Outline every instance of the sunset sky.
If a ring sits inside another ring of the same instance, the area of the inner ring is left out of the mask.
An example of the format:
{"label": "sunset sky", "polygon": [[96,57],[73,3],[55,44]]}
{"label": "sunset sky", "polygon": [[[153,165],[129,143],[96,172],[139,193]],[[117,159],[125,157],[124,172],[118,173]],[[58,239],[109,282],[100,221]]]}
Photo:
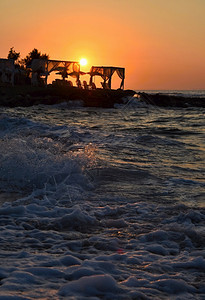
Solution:
{"label": "sunset sky", "polygon": [[112,65],[126,68],[126,74],[125,87],[138,90],[143,89],[205,89],[205,0],[85,0],[37,0],[33,1],[27,0],[0,0],[0,58],[6,58],[11,47],[21,54],[22,59],[34,48],[48,54],[51,59],[79,61],[83,56],[88,60],[87,71],[93,65]]}

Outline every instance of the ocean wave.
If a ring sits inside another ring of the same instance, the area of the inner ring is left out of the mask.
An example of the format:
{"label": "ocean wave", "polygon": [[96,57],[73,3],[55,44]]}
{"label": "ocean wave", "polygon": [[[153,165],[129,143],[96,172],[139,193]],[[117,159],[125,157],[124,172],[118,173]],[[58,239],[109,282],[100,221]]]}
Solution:
{"label": "ocean wave", "polygon": [[192,124],[203,125],[204,121],[203,110],[163,109],[157,110],[149,105],[145,108],[119,109],[65,109],[61,107],[35,107],[16,109],[3,109],[0,119],[0,260],[0,299],[65,299],[69,298],[82,299],[162,299],[166,298],[191,299],[201,299],[205,297],[204,283],[205,257],[204,246],[205,242],[204,229],[205,214],[204,205],[204,196],[203,131],[197,126],[198,135],[192,136],[196,129]]}
{"label": "ocean wave", "polygon": [[36,188],[46,188],[58,185],[60,183],[67,183],[84,187],[89,185],[87,178],[83,173],[84,167],[89,165],[90,153],[86,148],[79,152],[79,146],[76,151],[71,147],[72,141],[66,144],[63,144],[57,140],[44,136],[37,136],[33,133],[29,135],[24,132],[25,135],[15,134],[12,131],[12,136],[4,135],[4,138],[0,140],[1,153],[0,154],[0,186],[2,190],[6,191],[27,191]]}

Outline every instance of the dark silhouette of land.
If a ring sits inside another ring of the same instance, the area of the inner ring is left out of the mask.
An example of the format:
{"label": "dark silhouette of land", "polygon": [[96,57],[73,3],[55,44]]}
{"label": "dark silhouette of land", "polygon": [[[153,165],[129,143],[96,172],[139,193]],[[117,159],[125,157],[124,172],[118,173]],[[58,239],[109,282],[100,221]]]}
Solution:
{"label": "dark silhouette of land", "polygon": [[49,105],[58,104],[63,102],[76,101],[81,101],[83,106],[90,107],[100,107],[109,108],[113,107],[117,103],[124,103],[124,98],[135,95],[135,91],[129,90],[109,90],[97,89],[93,90],[85,89],[79,89],[78,87],[56,86],[49,85],[46,87],[20,86],[8,87],[0,87],[0,106],[12,107],[23,106],[30,106],[42,104]]}
{"label": "dark silhouette of land", "polygon": [[148,104],[150,104],[163,107],[180,107],[184,108],[189,107],[205,107],[205,97],[200,97],[202,98],[196,97],[185,97],[181,95],[171,95],[160,93],[154,93],[150,94],[142,92],[141,93],[139,92],[138,94],[141,100],[142,101]]}

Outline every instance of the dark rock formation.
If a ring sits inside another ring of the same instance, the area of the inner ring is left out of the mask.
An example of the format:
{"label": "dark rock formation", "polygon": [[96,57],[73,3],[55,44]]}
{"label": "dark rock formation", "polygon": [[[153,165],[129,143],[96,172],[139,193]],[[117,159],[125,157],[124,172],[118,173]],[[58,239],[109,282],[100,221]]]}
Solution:
{"label": "dark rock formation", "polygon": [[123,98],[135,95],[135,91],[129,90],[105,90],[101,89],[91,90],[80,89],[76,87],[57,87],[50,85],[46,87],[21,86],[7,87],[0,87],[0,106],[14,107],[19,106],[31,106],[41,104],[49,105],[56,104],[67,101],[67,102],[72,101],[81,100],[84,106],[91,107],[113,107],[115,103],[123,103]]}
{"label": "dark rock formation", "polygon": [[150,104],[163,107],[205,107],[205,98],[193,97],[187,97],[175,95],[169,95],[157,93],[155,94],[150,94],[142,92],[140,93],[138,93],[140,100],[148,104]]}

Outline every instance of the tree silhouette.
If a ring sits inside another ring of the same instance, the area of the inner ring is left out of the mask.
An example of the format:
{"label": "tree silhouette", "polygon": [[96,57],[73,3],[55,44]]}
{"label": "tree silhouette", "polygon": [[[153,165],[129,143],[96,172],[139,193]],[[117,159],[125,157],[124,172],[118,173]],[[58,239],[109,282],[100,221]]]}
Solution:
{"label": "tree silhouette", "polygon": [[39,52],[38,49],[34,48],[26,57],[24,60],[24,62],[27,68],[30,67],[31,67],[31,66],[33,59],[49,59],[49,55],[45,54],[41,54],[40,50]]}
{"label": "tree silhouette", "polygon": [[9,52],[7,58],[10,59],[14,60],[14,62],[18,60],[20,56],[20,51],[19,53],[14,50],[14,47],[11,47]]}

